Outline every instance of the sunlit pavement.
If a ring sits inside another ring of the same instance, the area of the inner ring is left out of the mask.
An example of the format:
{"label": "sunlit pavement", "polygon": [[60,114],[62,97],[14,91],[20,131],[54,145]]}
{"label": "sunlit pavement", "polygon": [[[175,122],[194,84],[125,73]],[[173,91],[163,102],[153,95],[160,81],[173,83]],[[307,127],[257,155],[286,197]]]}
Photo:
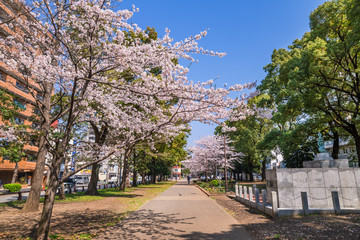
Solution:
{"label": "sunlit pavement", "polygon": [[179,180],[176,184],[162,193],[125,219],[98,237],[98,239],[251,239],[248,233],[240,226],[236,220],[213,200],[207,196],[194,185],[188,185],[186,180]]}

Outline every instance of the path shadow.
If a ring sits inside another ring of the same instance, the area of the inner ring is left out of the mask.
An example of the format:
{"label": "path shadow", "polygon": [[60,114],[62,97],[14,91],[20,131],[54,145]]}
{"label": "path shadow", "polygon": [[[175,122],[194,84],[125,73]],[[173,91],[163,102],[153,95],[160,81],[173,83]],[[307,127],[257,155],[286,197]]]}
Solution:
{"label": "path shadow", "polygon": [[147,210],[143,209],[132,213],[125,219],[112,227],[107,229],[107,231],[97,237],[96,239],[154,239],[176,239],[185,232],[179,229],[177,225],[186,225],[193,224],[189,221],[195,217],[187,218],[179,218],[177,214],[167,214],[155,212],[151,210]]}
{"label": "path shadow", "polygon": [[179,236],[181,239],[188,240],[200,240],[198,239],[205,240],[251,240],[252,238],[244,229],[242,226],[237,224],[238,225],[231,225],[231,230],[227,231],[222,231],[218,233],[209,233],[197,232],[195,231],[188,234],[183,234]]}

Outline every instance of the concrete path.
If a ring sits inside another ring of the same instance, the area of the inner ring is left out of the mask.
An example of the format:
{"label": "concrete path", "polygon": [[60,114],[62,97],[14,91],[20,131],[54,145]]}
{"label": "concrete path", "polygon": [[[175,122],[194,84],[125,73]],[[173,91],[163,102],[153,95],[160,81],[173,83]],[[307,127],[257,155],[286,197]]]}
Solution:
{"label": "concrete path", "polygon": [[133,213],[117,225],[109,229],[102,235],[98,236],[98,239],[204,239],[208,240],[223,239],[234,239],[238,240],[245,239],[251,239],[249,235],[238,223],[235,219],[214,201],[193,185],[187,185],[187,181],[179,181],[178,183],[165,191]]}

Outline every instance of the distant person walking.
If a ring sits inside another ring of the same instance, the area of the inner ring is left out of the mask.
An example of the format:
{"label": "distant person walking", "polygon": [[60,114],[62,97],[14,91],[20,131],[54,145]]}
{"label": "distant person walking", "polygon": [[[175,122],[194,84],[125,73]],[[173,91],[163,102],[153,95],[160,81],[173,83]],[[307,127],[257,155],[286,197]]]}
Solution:
{"label": "distant person walking", "polygon": [[187,177],[188,184],[190,184],[190,180],[191,178],[189,174]]}

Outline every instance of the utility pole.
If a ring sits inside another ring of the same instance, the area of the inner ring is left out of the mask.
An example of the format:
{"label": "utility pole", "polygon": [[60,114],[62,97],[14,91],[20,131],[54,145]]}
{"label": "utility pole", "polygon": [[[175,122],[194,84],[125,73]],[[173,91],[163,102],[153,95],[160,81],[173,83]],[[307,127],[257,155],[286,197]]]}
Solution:
{"label": "utility pole", "polygon": [[225,194],[228,190],[227,177],[227,164],[226,149],[226,137],[224,133],[224,150],[225,166],[225,174],[224,172],[225,180]]}

